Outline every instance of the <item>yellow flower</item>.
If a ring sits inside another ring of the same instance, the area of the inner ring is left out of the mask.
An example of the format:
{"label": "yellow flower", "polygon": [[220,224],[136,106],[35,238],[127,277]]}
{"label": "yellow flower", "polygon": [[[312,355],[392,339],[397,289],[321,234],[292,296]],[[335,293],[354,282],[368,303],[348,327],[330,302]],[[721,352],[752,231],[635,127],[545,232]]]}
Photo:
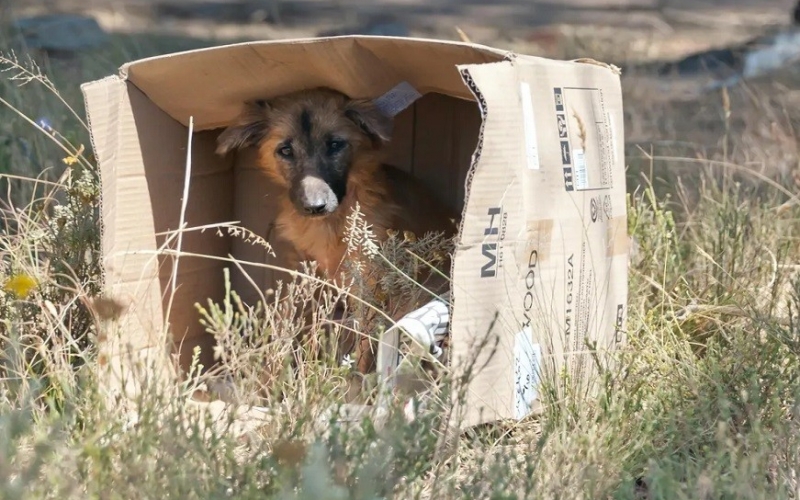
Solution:
{"label": "yellow flower", "polygon": [[73,165],[77,163],[81,154],[82,154],[84,150],[84,146],[85,145],[81,144],[75,154],[67,157],[62,160],[66,165]]}
{"label": "yellow flower", "polygon": [[38,283],[35,278],[25,274],[19,274],[13,276],[8,279],[3,288],[6,292],[11,293],[17,296],[17,298],[26,298],[34,288],[38,287]]}

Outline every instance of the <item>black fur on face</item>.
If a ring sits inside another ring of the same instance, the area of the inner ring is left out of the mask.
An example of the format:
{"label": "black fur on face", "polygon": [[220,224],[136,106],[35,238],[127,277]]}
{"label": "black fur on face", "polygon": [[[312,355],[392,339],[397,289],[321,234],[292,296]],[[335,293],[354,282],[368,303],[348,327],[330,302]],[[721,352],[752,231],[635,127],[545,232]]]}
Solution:
{"label": "black fur on face", "polygon": [[262,101],[248,104],[237,123],[227,129],[219,136],[217,152],[222,155],[233,149],[255,146],[260,150],[261,163],[275,180],[287,188],[289,197],[299,213],[310,216],[323,216],[334,212],[347,194],[347,184],[349,176],[360,155],[371,154],[390,139],[391,120],[380,113],[370,102],[351,100],[341,93],[328,89],[312,89],[279,97],[268,102]]}

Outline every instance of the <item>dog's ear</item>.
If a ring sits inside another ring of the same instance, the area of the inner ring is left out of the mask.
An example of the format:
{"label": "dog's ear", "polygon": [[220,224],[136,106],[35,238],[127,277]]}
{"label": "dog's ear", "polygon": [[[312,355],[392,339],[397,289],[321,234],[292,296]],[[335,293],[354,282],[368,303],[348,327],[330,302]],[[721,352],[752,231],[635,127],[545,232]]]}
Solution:
{"label": "dog's ear", "polygon": [[381,113],[371,100],[363,99],[356,99],[348,102],[345,112],[346,116],[355,123],[368,135],[375,141],[386,143],[391,139],[392,125],[392,119]]}
{"label": "dog's ear", "polygon": [[234,124],[225,129],[217,138],[217,143],[216,154],[223,155],[232,150],[256,145],[263,139],[266,134],[269,123],[269,116],[270,106],[266,101],[262,100],[246,102],[244,109]]}

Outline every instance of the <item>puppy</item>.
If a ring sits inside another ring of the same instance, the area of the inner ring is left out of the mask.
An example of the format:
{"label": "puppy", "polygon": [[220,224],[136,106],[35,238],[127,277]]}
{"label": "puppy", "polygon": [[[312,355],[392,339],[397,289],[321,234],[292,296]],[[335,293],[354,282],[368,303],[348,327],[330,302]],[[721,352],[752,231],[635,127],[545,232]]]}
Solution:
{"label": "puppy", "polygon": [[[446,207],[407,173],[384,164],[384,147],[391,139],[392,120],[381,113],[369,100],[355,100],[330,88],[316,88],[296,92],[265,101],[248,102],[237,121],[218,136],[218,155],[247,146],[257,148],[258,165],[280,189],[279,209],[275,222],[275,233],[293,246],[297,261],[315,261],[321,275],[336,282],[347,278],[341,265],[348,246],[343,239],[348,217],[357,203],[378,240],[385,240],[389,231],[410,232],[420,236],[430,231],[444,232],[448,238],[456,234],[458,214]],[[440,269],[445,275],[449,275],[449,258]],[[373,363],[369,360],[358,365],[361,372]],[[443,291],[447,281],[439,281],[436,292]]]}

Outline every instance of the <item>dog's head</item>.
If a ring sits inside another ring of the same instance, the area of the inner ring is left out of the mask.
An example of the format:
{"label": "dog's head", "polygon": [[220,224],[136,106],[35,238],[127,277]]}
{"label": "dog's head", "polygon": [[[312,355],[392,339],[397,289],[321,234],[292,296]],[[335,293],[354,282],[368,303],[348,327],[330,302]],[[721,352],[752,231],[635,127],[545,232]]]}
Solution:
{"label": "dog's head", "polygon": [[352,99],[332,89],[320,88],[296,92],[267,101],[248,102],[238,120],[219,135],[217,153],[223,154],[235,149],[252,146],[258,147],[260,165],[278,183],[288,190],[289,198],[300,213],[309,216],[324,216],[335,211],[346,195],[348,176],[366,160],[371,158],[390,138],[391,120],[380,113],[370,101]]}

